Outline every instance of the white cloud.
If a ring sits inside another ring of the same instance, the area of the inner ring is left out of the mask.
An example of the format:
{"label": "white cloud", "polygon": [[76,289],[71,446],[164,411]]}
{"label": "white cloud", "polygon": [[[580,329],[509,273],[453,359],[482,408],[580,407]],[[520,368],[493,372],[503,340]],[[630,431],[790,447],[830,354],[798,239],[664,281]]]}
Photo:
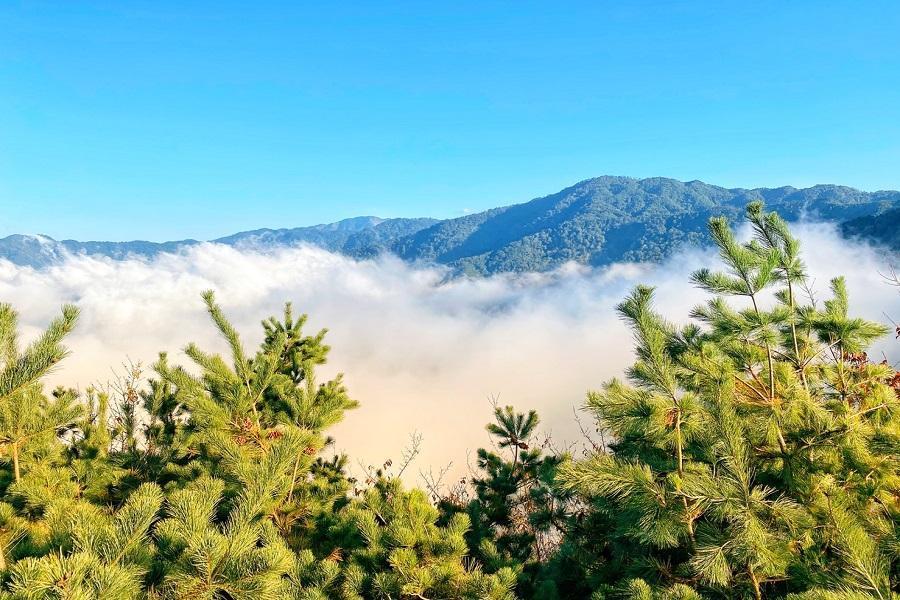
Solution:
{"label": "white cloud", "polygon": [[[500,402],[540,410],[544,425],[560,443],[578,438],[572,411],[582,403],[585,392],[620,372],[631,361],[631,335],[615,316],[614,305],[639,281],[658,286],[658,308],[673,320],[682,320],[705,296],[688,283],[689,272],[716,259],[709,252],[685,251],[659,266],[619,264],[596,272],[572,265],[547,274],[510,275],[446,281],[445,270],[415,268],[391,257],[359,262],[309,246],[261,253],[208,244],[149,260],[116,261],[79,256],[47,270],[35,270],[0,261],[0,299],[16,305],[28,336],[41,329],[65,301],[80,305],[83,318],[68,343],[74,353],[52,377],[52,383],[83,386],[110,378],[110,371],[128,357],[150,364],[160,350],[168,350],[174,360],[185,361],[180,349],[191,340],[213,350],[225,350],[204,312],[199,292],[211,287],[241,332],[248,350],[260,343],[260,319],[280,313],[284,301],[294,301],[295,310],[310,313],[309,331],[328,326],[332,355],[321,377],[343,370],[352,395],[363,404],[333,431],[339,448],[368,463],[377,464],[389,457],[397,459],[413,430],[424,434],[423,453],[413,469],[441,466],[452,460],[461,469],[469,452],[487,441],[483,426],[490,418],[489,396],[499,396]],[[821,297],[826,296],[828,279],[837,274],[847,275],[854,311],[863,316],[885,321],[884,312],[900,321],[900,296],[880,277],[890,259],[872,248],[842,241],[828,225],[804,225],[798,229],[807,250],[806,257]],[[879,348],[896,354],[897,344],[888,338]]]}

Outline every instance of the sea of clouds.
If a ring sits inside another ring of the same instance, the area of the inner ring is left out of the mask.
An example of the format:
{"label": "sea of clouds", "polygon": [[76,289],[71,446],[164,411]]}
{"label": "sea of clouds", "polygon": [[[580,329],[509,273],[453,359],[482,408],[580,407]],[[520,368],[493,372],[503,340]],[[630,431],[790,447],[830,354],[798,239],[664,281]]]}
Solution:
{"label": "sea of clouds", "polygon": [[[200,292],[212,288],[251,352],[261,340],[260,319],[280,314],[284,301],[292,301],[296,312],[309,313],[308,332],[327,326],[332,353],[319,379],[341,372],[360,406],[333,430],[336,450],[348,452],[356,463],[377,465],[390,457],[397,461],[415,431],[422,434],[421,453],[409,473],[439,469],[452,461],[454,474],[464,472],[475,448],[488,442],[484,426],[491,418],[491,401],[539,410],[543,432],[551,433],[558,448],[580,440],[575,414],[587,391],[620,374],[631,360],[631,335],[613,308],[637,282],[657,286],[657,306],[671,321],[685,321],[691,308],[707,297],[687,281],[692,270],[716,263],[714,252],[697,249],[685,250],[660,265],[617,264],[597,271],[570,264],[551,273],[495,276],[481,279],[450,278],[444,269],[412,266],[391,256],[360,262],[310,246],[270,251],[236,249],[210,243],[151,259],[114,260],[74,255],[55,267],[37,270],[0,260],[0,299],[17,307],[26,339],[40,331],[66,301],[77,304],[83,312],[77,329],[67,342],[73,354],[50,376],[50,382],[83,388],[108,381],[127,359],[149,366],[160,351],[168,351],[173,361],[187,361],[180,350],[190,341],[223,353],[226,349],[205,314]],[[887,323],[900,319],[900,294],[882,276],[891,267],[891,257],[880,250],[841,239],[829,225],[805,224],[797,228],[819,300],[826,299],[830,277],[846,275],[855,314]],[[878,344],[877,354],[900,360],[900,344],[889,337]],[[588,416],[582,414],[583,426],[592,424]]]}

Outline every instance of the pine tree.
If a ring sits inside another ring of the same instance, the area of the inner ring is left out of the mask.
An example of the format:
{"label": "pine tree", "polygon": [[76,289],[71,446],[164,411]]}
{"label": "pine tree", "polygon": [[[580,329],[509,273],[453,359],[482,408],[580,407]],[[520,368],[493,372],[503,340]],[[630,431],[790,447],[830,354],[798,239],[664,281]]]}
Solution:
{"label": "pine tree", "polygon": [[540,419],[535,411],[520,413],[510,406],[494,408],[494,421],[485,427],[493,441],[493,449],[480,448],[477,452],[478,473],[471,479],[472,498],[467,499],[442,498],[439,505],[447,520],[460,513],[466,513],[473,526],[465,536],[474,556],[489,574],[508,568],[518,574],[517,594],[534,595],[538,566],[551,557],[558,545],[562,526],[567,518],[568,498],[553,483],[560,458],[552,454],[547,454],[535,438]]}
{"label": "pine tree", "polygon": [[67,507],[66,515],[58,514],[53,523],[58,528],[52,535],[60,542],[55,550],[40,557],[23,558],[10,569],[9,598],[26,600],[63,599],[84,599],[121,600],[145,597],[143,593],[143,579],[150,568],[155,548],[150,542],[150,529],[155,522],[163,500],[162,492],[156,485],[146,484],[134,492],[117,512],[111,514],[97,506],[86,502],[77,502]]}
{"label": "pine tree", "polygon": [[343,571],[331,590],[332,597],[350,599],[373,598],[386,600],[392,598],[447,598],[501,600],[512,600],[516,577],[515,571],[507,566],[492,574],[485,574],[478,565],[466,559],[469,552],[465,536],[471,524],[465,514],[455,514],[443,527],[439,523],[440,513],[422,490],[405,491],[398,480],[381,478],[358,499],[344,508],[330,533],[335,549],[332,556],[344,563]]}
{"label": "pine tree", "polygon": [[891,574],[897,570],[898,467],[900,422],[895,373],[888,365],[869,362],[865,348],[887,330],[878,324],[850,317],[846,288],[840,277],[832,281],[832,297],[821,306],[801,302],[797,291],[809,288],[797,241],[780,218],[751,203],[746,214],[755,238],[740,244],[724,219],[713,219],[709,227],[726,270],[698,270],[692,280],[715,297],[692,312],[694,322],[678,328],[653,310],[653,290],[640,286],[618,309],[635,333],[637,360],[627,373],[629,384],[615,379],[588,397],[587,407],[615,439],[609,451],[563,466],[559,479],[566,488],[578,491],[592,507],[585,513],[602,529],[587,533],[603,541],[592,548],[594,589],[600,598],[615,593],[637,598],[708,596],[778,597],[793,593],[803,597],[892,597]]}
{"label": "pine tree", "polygon": [[19,349],[17,326],[17,314],[8,304],[0,304],[0,453],[11,460],[14,480],[19,482],[23,474],[21,466],[23,455],[28,455],[31,446],[41,447],[42,438],[51,437],[73,424],[79,415],[79,409],[74,406],[70,395],[64,394],[50,398],[44,396],[39,380],[55,367],[68,353],[61,340],[74,328],[79,311],[72,305],[64,306],[60,317],[52,321],[46,331],[23,350]]}
{"label": "pine tree", "polygon": [[339,378],[318,386],[313,367],[324,361],[328,348],[320,343],[325,332],[313,337],[303,337],[299,329],[305,318],[293,323],[289,307],[282,325],[273,319],[265,323],[267,337],[254,357],[248,357],[237,332],[224,316],[211,292],[204,295],[210,316],[231,349],[230,364],[220,356],[206,353],[193,344],[184,349],[201,373],[196,377],[180,366],[172,366],[164,354],[155,366],[160,379],[151,381],[150,390],[144,395],[144,405],[151,419],[144,431],[150,456],[145,462],[155,464],[152,471],[164,486],[205,474],[220,478],[229,485],[225,495],[236,495],[243,487],[243,470],[258,468],[259,462],[290,444],[293,453],[282,502],[293,501],[303,485],[316,455],[326,442],[321,433],[357,405],[348,395]]}

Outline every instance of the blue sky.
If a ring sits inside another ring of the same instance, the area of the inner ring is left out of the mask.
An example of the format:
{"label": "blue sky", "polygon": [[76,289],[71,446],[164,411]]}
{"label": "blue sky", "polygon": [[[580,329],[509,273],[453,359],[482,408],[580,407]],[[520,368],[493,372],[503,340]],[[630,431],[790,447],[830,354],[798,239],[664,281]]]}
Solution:
{"label": "blue sky", "polygon": [[0,235],[22,232],[81,239],[206,239],[245,229],[307,225],[358,215],[449,217],[550,193],[582,179],[598,175],[665,176],[742,187],[841,183],[871,190],[900,187],[900,6],[895,2],[494,2],[237,2],[7,1],[0,6]]}

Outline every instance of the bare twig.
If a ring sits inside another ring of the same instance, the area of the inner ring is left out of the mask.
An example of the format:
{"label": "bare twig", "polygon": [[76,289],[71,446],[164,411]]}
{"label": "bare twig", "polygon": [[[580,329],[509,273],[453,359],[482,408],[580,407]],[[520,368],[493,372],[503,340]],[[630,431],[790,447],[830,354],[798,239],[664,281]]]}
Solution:
{"label": "bare twig", "polygon": [[401,477],[405,471],[413,461],[420,453],[423,436],[420,432],[415,432],[410,435],[410,444],[402,451],[401,460],[402,460],[397,477]]}

